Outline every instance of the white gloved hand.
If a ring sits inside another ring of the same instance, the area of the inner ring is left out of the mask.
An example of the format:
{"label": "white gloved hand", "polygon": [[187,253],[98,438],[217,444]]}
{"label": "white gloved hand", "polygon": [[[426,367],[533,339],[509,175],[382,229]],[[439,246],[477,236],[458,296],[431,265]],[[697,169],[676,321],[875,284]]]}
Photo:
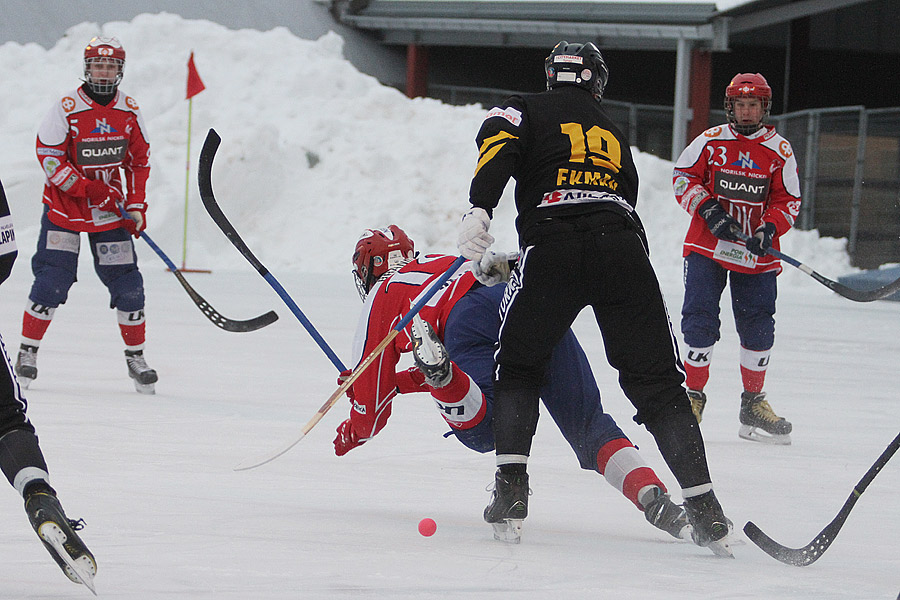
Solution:
{"label": "white gloved hand", "polygon": [[518,258],[518,253],[493,252],[489,250],[484,255],[480,261],[472,263],[472,271],[477,280],[485,286],[494,286],[508,281],[510,276],[510,267],[509,262]]}
{"label": "white gloved hand", "polygon": [[494,242],[494,238],[488,232],[490,225],[490,217],[485,209],[478,207],[474,207],[463,215],[459,228],[459,233],[457,246],[460,254],[467,259],[479,262],[488,247]]}

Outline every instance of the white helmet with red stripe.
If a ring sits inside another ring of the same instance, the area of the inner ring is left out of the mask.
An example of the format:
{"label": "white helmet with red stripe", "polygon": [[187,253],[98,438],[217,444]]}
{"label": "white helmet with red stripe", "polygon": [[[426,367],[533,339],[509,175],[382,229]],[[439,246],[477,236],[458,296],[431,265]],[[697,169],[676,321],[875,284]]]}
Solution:
{"label": "white helmet with red stripe", "polygon": [[84,53],[84,80],[93,92],[103,95],[113,94],[123,77],[125,59],[125,52],[117,37],[93,37],[85,48]]}

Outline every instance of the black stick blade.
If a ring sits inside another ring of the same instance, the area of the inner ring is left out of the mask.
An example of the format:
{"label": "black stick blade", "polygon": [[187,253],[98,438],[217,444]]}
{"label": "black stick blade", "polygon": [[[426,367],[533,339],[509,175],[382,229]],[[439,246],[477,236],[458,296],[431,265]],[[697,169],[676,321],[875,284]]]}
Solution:
{"label": "black stick blade", "polygon": [[843,519],[839,522],[831,522],[811,543],[804,547],[795,549],[784,546],[775,541],[762,531],[752,522],[747,522],[742,530],[748,538],[762,550],[780,562],[794,566],[808,566],[818,559],[832,543],[838,530],[843,523]]}
{"label": "black stick blade", "polygon": [[255,331],[271,324],[278,320],[278,316],[273,310],[249,320],[236,320],[225,317],[213,308],[186,280],[179,270],[175,270],[173,273],[196,305],[207,318],[216,326],[226,331],[239,333]]}

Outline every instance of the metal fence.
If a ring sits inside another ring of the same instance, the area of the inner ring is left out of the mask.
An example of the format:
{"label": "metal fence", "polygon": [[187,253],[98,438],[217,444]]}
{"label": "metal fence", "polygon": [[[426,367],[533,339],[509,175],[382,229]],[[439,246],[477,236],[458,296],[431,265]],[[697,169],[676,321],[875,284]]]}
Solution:
{"label": "metal fence", "polygon": [[[808,110],[771,117],[769,121],[791,142],[798,163],[803,201],[797,227],[806,230],[818,229],[820,235],[848,239],[847,250],[855,266],[866,269],[900,261],[900,108],[870,109],[860,106]],[[671,157],[673,107],[626,103],[604,100],[607,112],[620,126],[633,147],[666,159]],[[488,107],[498,103],[514,92],[507,90],[436,85],[428,87],[430,95],[452,104],[480,103]],[[710,114],[710,126],[725,122],[724,110],[712,110]]]}

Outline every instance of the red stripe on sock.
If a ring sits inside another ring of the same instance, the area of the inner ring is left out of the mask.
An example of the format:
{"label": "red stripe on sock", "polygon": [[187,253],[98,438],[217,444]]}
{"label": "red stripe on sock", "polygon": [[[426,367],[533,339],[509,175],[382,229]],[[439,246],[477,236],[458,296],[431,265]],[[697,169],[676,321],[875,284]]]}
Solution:
{"label": "red stripe on sock", "polygon": [[638,492],[648,485],[657,485],[665,492],[667,491],[665,486],[659,479],[651,468],[647,467],[642,467],[633,470],[626,475],[623,485],[623,493],[628,499],[634,503],[637,508],[643,511],[643,508],[638,501]]}
{"label": "red stripe on sock", "polygon": [[633,444],[626,438],[618,438],[603,445],[599,450],[597,456],[597,461],[598,469],[601,475],[605,473],[606,467],[609,460],[616,452],[625,447],[633,447]]}
{"label": "red stripe on sock", "polygon": [[143,345],[145,341],[145,322],[138,325],[119,325],[122,337],[126,346],[130,347]]}

